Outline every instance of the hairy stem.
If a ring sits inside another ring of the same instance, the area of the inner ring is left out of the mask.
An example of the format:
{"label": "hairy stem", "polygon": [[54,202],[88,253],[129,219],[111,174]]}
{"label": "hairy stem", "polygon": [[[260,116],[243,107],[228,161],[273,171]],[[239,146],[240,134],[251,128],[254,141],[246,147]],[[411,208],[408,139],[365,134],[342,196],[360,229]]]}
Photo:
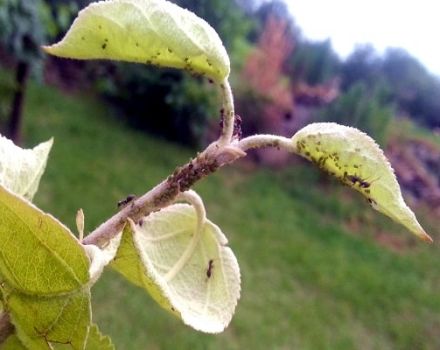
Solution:
{"label": "hairy stem", "polygon": [[9,336],[14,333],[14,327],[12,323],[10,321],[10,317],[8,313],[4,312],[3,311],[0,315],[0,345],[4,343]]}
{"label": "hairy stem", "polygon": [[179,194],[188,190],[198,181],[217,170],[217,169],[238,159],[246,155],[241,149],[231,146],[221,146],[217,143],[213,143],[202,153],[185,165],[176,169],[174,173],[151,190],[142,196],[126,205],[122,210],[117,213],[97,228],[89,235],[84,238],[82,243],[87,245],[92,244],[100,246],[104,245],[122,230],[128,218],[131,218],[135,223],[143,217],[151,213],[169,205],[174,202]]}
{"label": "hairy stem", "polygon": [[222,130],[221,135],[218,141],[219,145],[227,145],[231,142],[233,134],[234,128],[235,114],[233,98],[232,91],[229,82],[225,79],[221,85],[223,101],[222,106],[223,104],[221,115],[222,113]]}
{"label": "hairy stem", "polygon": [[274,147],[286,150],[293,153],[297,153],[296,147],[293,143],[290,138],[288,138],[276,135],[268,135],[255,135],[247,137],[239,141],[234,142],[232,145],[240,149],[245,152],[250,149],[264,148],[269,147]]}

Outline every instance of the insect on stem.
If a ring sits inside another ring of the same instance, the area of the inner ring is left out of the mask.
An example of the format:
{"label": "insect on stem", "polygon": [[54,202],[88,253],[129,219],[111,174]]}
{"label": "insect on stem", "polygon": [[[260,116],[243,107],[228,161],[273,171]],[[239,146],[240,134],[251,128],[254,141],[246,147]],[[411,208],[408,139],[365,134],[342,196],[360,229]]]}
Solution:
{"label": "insect on stem", "polygon": [[125,207],[131,202],[135,199],[136,199],[136,195],[132,194],[129,194],[125,199],[118,201],[117,205],[118,209],[121,209]]}

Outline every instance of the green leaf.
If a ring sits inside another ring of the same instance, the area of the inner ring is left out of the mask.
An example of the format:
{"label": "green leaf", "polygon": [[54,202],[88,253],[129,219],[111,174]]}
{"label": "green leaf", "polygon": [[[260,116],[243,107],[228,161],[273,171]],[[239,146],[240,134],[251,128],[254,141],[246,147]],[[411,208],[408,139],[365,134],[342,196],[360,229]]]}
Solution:
{"label": "green leaf", "polygon": [[219,228],[207,219],[197,233],[197,216],[193,207],[186,204],[175,204],[150,215],[137,224],[132,223],[125,228],[118,253],[112,265],[118,271],[135,284],[146,289],[161,306],[180,316],[185,324],[203,332],[216,333],[223,331],[232,318],[240,293],[240,275],[237,261],[231,249],[226,246],[227,240]]}
{"label": "green leaf", "polygon": [[356,190],[366,197],[373,208],[388,216],[397,222],[403,225],[420,238],[431,243],[432,239],[425,232],[417,220],[414,214],[404,201],[397,181],[392,168],[382,151],[372,138],[357,129],[333,123],[315,123],[307,126],[297,132],[292,139],[298,154],[310,160],[323,170],[336,177],[345,184]]}
{"label": "green leaf", "polygon": [[67,296],[53,297],[43,297],[31,296],[19,293],[13,292],[7,295],[7,305],[11,316],[11,320],[15,327],[18,336],[22,343],[30,349],[51,349],[49,343],[62,344],[69,344],[69,349],[84,349],[86,343],[91,321],[90,291],[88,289]]}
{"label": "green leaf", "polygon": [[94,245],[82,245],[91,261],[89,270],[90,280],[90,285],[94,284],[101,275],[105,266],[106,266],[114,259],[119,247],[121,235],[119,235],[110,241],[104,249]]}
{"label": "green leaf", "polygon": [[0,349],[3,350],[27,350],[27,348],[23,345],[19,339],[16,334],[13,334],[9,336],[4,343],[0,345]]}
{"label": "green leaf", "polygon": [[80,59],[107,59],[152,64],[159,66],[185,69],[198,74],[206,75],[215,80],[220,82],[228,77],[230,70],[229,58],[219,36],[209,24],[191,12],[181,8],[170,2],[162,0],[111,0],[94,3],[81,11],[64,38],[58,43],[43,48],[49,53],[56,56]]}
{"label": "green leaf", "polygon": [[90,328],[85,349],[86,350],[114,350],[115,348],[110,338],[107,336],[102,335],[97,326],[97,325],[93,324]]}
{"label": "green leaf", "polygon": [[31,200],[38,189],[39,182],[45,168],[48,156],[53,143],[53,139],[40,144],[32,149],[23,149],[17,146],[10,140],[0,135],[0,185],[6,188],[16,194]]}
{"label": "green leaf", "polygon": [[43,212],[25,200],[18,197],[0,186],[0,275],[8,286],[22,293],[38,295],[53,295],[67,293],[82,287],[89,281],[89,261],[82,246],[69,230],[52,216]]}

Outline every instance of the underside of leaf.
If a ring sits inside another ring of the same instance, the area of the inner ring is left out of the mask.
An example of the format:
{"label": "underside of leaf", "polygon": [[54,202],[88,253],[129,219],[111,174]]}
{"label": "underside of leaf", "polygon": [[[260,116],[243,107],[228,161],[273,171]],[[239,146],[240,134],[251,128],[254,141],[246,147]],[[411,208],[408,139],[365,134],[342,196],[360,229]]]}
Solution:
{"label": "underside of leaf", "polygon": [[234,312],[240,293],[240,277],[238,264],[235,257],[230,248],[226,246],[227,240],[219,228],[207,219],[198,237],[196,232],[197,224],[196,212],[192,206],[185,204],[175,204],[150,215],[137,224],[132,226],[132,246],[136,251],[136,256],[131,252],[131,261],[125,258],[129,255],[127,249],[120,251],[125,255],[117,255],[116,262],[116,268],[124,274],[124,270],[132,269],[131,277],[133,274],[133,264],[137,261],[137,265],[142,267],[142,278],[138,278],[138,283],[143,280],[143,285],[162,306],[170,309],[181,316],[183,322],[200,331],[211,333],[217,333],[223,331],[230,321]]}
{"label": "underside of leaf", "polygon": [[82,10],[64,38],[59,42],[51,46],[43,47],[48,53],[62,57],[81,59],[107,59],[141,63],[167,67],[185,69],[191,72],[207,76],[220,82],[227,78],[230,68],[229,58],[219,36],[211,26],[193,13],[165,0],[111,0],[94,3]]}
{"label": "underside of leaf", "polygon": [[296,133],[292,139],[297,153],[316,164],[319,168],[333,176],[337,177],[340,181],[359,192],[366,197],[371,206],[404,226],[421,239],[429,242],[433,241],[418,222],[414,214],[404,201],[393,170],[383,152],[371,137],[354,128],[344,126],[334,123],[315,123],[307,126]]}
{"label": "underside of leaf", "polygon": [[48,156],[53,143],[52,139],[38,145],[32,149],[23,149],[17,146],[10,140],[0,135],[0,185],[6,188],[16,194],[31,201],[38,188],[39,182],[46,165]]}

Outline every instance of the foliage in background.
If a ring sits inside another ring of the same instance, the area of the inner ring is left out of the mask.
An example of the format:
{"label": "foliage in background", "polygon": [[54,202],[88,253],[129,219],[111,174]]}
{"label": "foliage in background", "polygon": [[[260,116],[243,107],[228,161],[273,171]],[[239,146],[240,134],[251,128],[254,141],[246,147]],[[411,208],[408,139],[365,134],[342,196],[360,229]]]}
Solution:
{"label": "foliage in background", "polygon": [[[129,123],[136,127],[194,147],[203,143],[207,129],[214,119],[219,120],[217,92],[203,79],[196,79],[185,72],[167,69],[152,69],[143,65],[127,65],[118,63],[108,65],[109,69],[99,76],[96,85],[105,98],[109,98],[120,113]],[[243,62],[243,56],[247,51],[247,36],[252,26],[252,20],[246,16],[241,8],[233,0],[201,1],[178,0],[173,2],[190,10],[207,21],[219,34],[232,57],[232,63]]]}
{"label": "foliage in background", "polygon": [[311,85],[321,84],[326,82],[339,74],[339,68],[341,64],[340,60],[333,50],[330,41],[326,40],[327,41],[318,42],[300,41],[297,46],[290,59],[290,67],[288,67],[290,74],[294,76],[298,80],[303,81]]}
{"label": "foliage in background", "polygon": [[401,49],[391,49],[387,50],[384,56],[379,56],[371,46],[361,46],[351,54],[341,68],[341,76],[342,86],[344,90],[348,90],[353,85],[361,81],[368,87],[373,88],[377,83],[386,85],[389,90],[389,100],[395,103],[399,112],[405,114],[430,127],[440,127],[440,79],[430,73],[413,57],[405,51]]}
{"label": "foliage in background", "polygon": [[130,124],[140,130],[145,130],[188,145],[196,146],[200,144],[203,138],[207,125],[212,118],[218,118],[219,114],[217,110],[218,94],[216,90],[211,88],[207,82],[187,75],[175,70],[167,69],[160,70],[149,67],[138,65],[120,63],[113,65],[111,75],[100,78],[97,84],[98,89],[113,105]]}
{"label": "foliage in background", "polygon": [[348,91],[341,96],[324,110],[321,116],[323,120],[335,122],[345,125],[353,126],[365,132],[373,137],[380,145],[385,146],[388,126],[394,115],[394,109],[387,101],[387,90],[379,86],[373,90],[369,90],[365,83],[359,82],[351,87]]}
{"label": "foliage in background", "polygon": [[284,66],[287,58],[293,49],[294,45],[293,39],[288,30],[288,22],[274,17],[268,17],[257,44],[246,59],[241,80],[239,93],[237,97],[238,111],[247,116],[244,121],[244,132],[249,135],[258,132],[278,132],[284,118],[293,113],[293,102],[292,89],[289,78],[284,73]]}
{"label": "foliage in background", "polygon": [[[7,53],[14,63],[15,67],[15,81],[13,85],[13,96],[8,96],[2,93],[0,97],[0,130],[14,140],[19,143],[21,138],[22,112],[29,76],[33,73],[41,79],[43,67],[43,57],[40,47],[50,38],[54,38],[68,26],[76,9],[72,1],[66,0],[61,2],[38,0],[33,1],[23,0],[3,0],[0,4],[0,49]],[[9,114],[5,119],[5,113]]]}

